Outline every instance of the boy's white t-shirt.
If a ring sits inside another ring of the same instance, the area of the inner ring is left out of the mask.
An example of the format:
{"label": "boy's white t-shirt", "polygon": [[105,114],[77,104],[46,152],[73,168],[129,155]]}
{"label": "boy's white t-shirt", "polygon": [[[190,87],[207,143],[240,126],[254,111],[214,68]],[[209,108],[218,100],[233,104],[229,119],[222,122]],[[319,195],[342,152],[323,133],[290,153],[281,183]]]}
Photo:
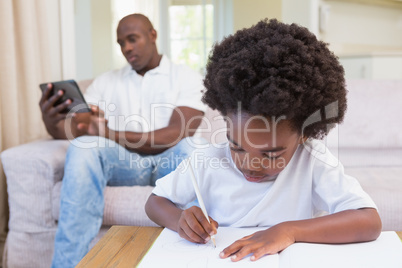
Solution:
{"label": "boy's white t-shirt", "polygon": [[[310,140],[299,146],[289,163],[274,181],[255,183],[247,181],[232,160],[228,144],[221,145],[220,148],[211,145],[206,149],[198,149],[193,152],[190,159],[208,214],[222,226],[244,227],[257,226],[272,226],[285,221],[309,219],[324,212],[332,214],[340,211],[370,207],[376,208],[375,204],[369,196],[363,190],[356,179],[344,173],[344,168],[322,143],[316,140]],[[169,199],[182,209],[196,198],[187,161],[183,161],[176,170],[156,182],[154,194]]]}

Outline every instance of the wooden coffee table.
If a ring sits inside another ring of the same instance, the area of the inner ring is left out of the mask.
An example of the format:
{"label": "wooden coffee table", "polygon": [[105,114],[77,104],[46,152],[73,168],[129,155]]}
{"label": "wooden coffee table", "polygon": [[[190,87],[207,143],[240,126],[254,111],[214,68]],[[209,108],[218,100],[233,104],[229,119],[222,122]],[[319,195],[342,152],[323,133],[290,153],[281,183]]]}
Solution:
{"label": "wooden coffee table", "polygon": [[163,229],[160,227],[149,227],[127,226],[112,226],[107,232],[79,263],[75,268],[82,267],[136,267]]}
{"label": "wooden coffee table", "polygon": [[[105,235],[87,254],[76,267],[80,268],[85,267],[95,268],[102,267],[136,267],[163,229],[160,227],[149,227],[127,226],[112,226]],[[402,231],[396,233],[402,240]]]}

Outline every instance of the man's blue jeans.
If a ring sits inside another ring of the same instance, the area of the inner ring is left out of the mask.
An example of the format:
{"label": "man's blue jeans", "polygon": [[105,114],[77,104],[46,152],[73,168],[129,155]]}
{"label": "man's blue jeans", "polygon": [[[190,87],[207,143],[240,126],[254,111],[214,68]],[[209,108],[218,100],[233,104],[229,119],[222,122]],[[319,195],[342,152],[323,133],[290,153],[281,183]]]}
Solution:
{"label": "man's blue jeans", "polygon": [[160,154],[143,156],[129,151],[111,140],[95,136],[83,136],[74,140],[70,146],[67,153],[62,187],[59,220],[55,240],[55,249],[52,267],[75,267],[88,251],[89,244],[96,235],[101,227],[104,207],[104,190],[107,185],[112,186],[155,185],[156,180],[168,174],[175,169],[182,160],[189,156],[197,144],[206,143],[202,139],[190,138],[183,139],[176,145]]}

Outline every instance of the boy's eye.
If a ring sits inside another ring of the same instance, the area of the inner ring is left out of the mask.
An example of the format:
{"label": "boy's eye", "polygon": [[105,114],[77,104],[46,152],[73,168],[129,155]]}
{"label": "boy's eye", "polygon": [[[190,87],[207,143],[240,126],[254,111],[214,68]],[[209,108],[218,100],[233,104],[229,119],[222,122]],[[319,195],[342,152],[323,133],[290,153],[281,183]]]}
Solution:
{"label": "boy's eye", "polygon": [[234,152],[244,152],[244,150],[240,148],[238,148],[230,147],[230,151],[231,150]]}
{"label": "boy's eye", "polygon": [[240,152],[244,151],[242,148],[232,143],[229,144],[230,150],[238,152]]}
{"label": "boy's eye", "polygon": [[243,152],[244,150],[242,148],[233,146],[230,146],[230,150],[237,152]]}
{"label": "boy's eye", "polygon": [[264,156],[265,157],[272,160],[278,159],[281,155],[279,155],[276,153],[265,153],[263,154]]}

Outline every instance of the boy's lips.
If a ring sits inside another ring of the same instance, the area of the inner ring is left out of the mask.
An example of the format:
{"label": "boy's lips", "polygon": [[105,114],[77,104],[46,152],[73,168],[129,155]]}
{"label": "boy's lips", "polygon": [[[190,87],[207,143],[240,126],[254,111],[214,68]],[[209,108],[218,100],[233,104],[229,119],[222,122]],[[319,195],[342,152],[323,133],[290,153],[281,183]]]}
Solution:
{"label": "boy's lips", "polygon": [[255,182],[256,183],[270,181],[276,179],[277,176],[264,175],[260,176],[250,175],[243,173],[243,174],[247,181],[251,182]]}
{"label": "boy's lips", "polygon": [[264,181],[264,179],[268,176],[253,176],[245,174],[244,175],[247,181],[254,182],[260,182]]}

